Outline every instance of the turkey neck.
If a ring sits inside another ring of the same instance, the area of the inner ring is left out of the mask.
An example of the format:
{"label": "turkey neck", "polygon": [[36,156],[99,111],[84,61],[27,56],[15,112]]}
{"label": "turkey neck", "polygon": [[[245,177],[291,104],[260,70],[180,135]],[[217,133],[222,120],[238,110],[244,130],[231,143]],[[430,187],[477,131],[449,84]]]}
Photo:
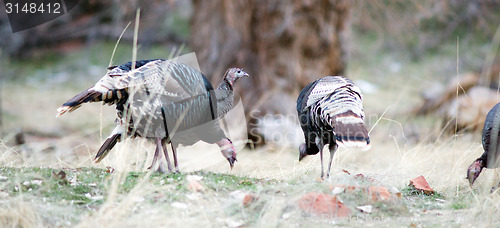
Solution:
{"label": "turkey neck", "polygon": [[234,99],[234,94],[233,89],[230,83],[228,82],[226,78],[224,78],[215,91],[217,103],[217,113],[219,117],[223,116],[232,108]]}

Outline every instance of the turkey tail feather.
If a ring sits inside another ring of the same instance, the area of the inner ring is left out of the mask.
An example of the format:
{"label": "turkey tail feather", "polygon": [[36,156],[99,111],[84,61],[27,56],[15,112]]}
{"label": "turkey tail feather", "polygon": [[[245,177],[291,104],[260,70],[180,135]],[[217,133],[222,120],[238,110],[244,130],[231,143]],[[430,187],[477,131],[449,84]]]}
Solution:
{"label": "turkey tail feather", "polygon": [[95,163],[99,163],[101,160],[105,158],[110,151],[120,139],[121,135],[122,134],[112,134],[112,135],[108,137],[98,151],[95,158],[94,159]]}
{"label": "turkey tail feather", "polygon": [[359,90],[353,85],[349,86],[337,88],[334,92],[320,100],[314,107],[315,108],[320,110],[320,117],[319,117],[325,126],[331,126],[335,136],[335,138],[339,146],[366,149],[370,149],[370,139],[365,125],[363,120],[364,116],[361,97]]}
{"label": "turkey tail feather", "polygon": [[351,147],[365,149],[370,149],[370,141],[369,136],[367,130],[363,121],[360,117],[354,116],[349,116],[345,117],[341,116],[337,116],[336,121],[333,126],[334,127],[335,137],[336,141],[339,146],[347,147]]}
{"label": "turkey tail feather", "polygon": [[82,104],[93,100],[98,97],[102,95],[102,93],[94,90],[89,89],[77,95],[66,102],[59,108],[57,109],[58,113],[56,116],[57,117],[67,112],[71,112],[75,110],[81,106]]}

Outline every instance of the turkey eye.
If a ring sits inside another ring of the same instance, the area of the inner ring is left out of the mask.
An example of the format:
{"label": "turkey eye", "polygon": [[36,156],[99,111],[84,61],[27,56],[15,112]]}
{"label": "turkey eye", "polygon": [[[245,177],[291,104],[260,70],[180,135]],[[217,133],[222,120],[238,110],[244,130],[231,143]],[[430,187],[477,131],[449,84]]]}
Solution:
{"label": "turkey eye", "polygon": [[238,70],[237,72],[238,74],[241,73],[241,70]]}

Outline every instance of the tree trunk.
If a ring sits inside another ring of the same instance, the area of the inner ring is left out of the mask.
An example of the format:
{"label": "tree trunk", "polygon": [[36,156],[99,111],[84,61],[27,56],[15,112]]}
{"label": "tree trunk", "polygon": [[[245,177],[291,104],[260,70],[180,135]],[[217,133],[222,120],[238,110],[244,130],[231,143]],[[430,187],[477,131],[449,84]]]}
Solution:
{"label": "tree trunk", "polygon": [[254,140],[259,137],[254,129],[257,125],[258,119],[268,114],[283,114],[296,117],[296,99],[301,89],[309,83],[318,78],[328,75],[340,75],[344,72],[346,61],[346,41],[348,30],[350,1],[346,0],[334,1],[323,0],[313,1],[305,1],[301,0],[285,1],[214,0],[210,1],[193,0],[194,11],[192,19],[191,47],[196,53],[200,63],[201,69],[213,83],[218,83],[227,68],[232,67],[242,67],[250,74],[250,78],[238,81],[235,91],[241,95],[247,116],[249,134]]}

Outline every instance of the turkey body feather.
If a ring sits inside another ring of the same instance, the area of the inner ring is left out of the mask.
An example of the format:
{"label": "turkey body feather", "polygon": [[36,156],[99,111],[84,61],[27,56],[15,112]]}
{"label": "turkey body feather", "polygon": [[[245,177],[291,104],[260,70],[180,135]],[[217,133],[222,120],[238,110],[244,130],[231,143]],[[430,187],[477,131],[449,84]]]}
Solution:
{"label": "turkey body feather", "polygon": [[471,186],[473,184],[481,172],[483,168],[496,168],[500,167],[500,103],[498,103],[489,111],[486,117],[482,134],[482,142],[484,153],[469,166],[467,173],[467,178]]}
{"label": "turkey body feather", "polygon": [[[306,86],[301,92],[297,100],[297,110],[299,119],[305,138],[305,143],[299,147],[300,153],[299,160],[302,160],[305,156],[317,154],[319,152],[322,160],[322,150],[325,145],[329,143],[330,155],[330,159],[328,167],[327,178],[329,175],[332,157],[338,146],[345,147],[351,147],[368,149],[370,145],[370,140],[363,120],[364,116],[361,91],[351,80],[340,76],[326,76],[315,81]],[[323,169],[323,162],[321,162],[322,168],[321,178],[324,176]]]}
{"label": "turkey body feather", "polygon": [[158,152],[162,146],[170,171],[171,169],[167,152],[164,144],[171,143],[174,156],[174,161],[177,170],[175,147],[180,144],[191,145],[201,140],[210,143],[216,143],[221,146],[221,151],[232,167],[237,155],[232,144],[218,124],[218,119],[228,112],[232,106],[233,98],[232,84],[238,79],[249,74],[238,68],[232,68],[227,71],[221,84],[215,91],[206,77],[198,70],[182,63],[169,60],[156,59],[136,61],[134,70],[131,62],[118,66],[110,67],[108,73],[92,87],[70,99],[58,109],[58,116],[75,110],[85,103],[92,102],[102,102],[109,105],[116,105],[117,117],[117,126],[103,144],[96,155],[96,162],[101,161],[121,138],[124,134],[128,136],[149,138],[155,141],[157,145],[153,162],[153,166],[160,155]]}

